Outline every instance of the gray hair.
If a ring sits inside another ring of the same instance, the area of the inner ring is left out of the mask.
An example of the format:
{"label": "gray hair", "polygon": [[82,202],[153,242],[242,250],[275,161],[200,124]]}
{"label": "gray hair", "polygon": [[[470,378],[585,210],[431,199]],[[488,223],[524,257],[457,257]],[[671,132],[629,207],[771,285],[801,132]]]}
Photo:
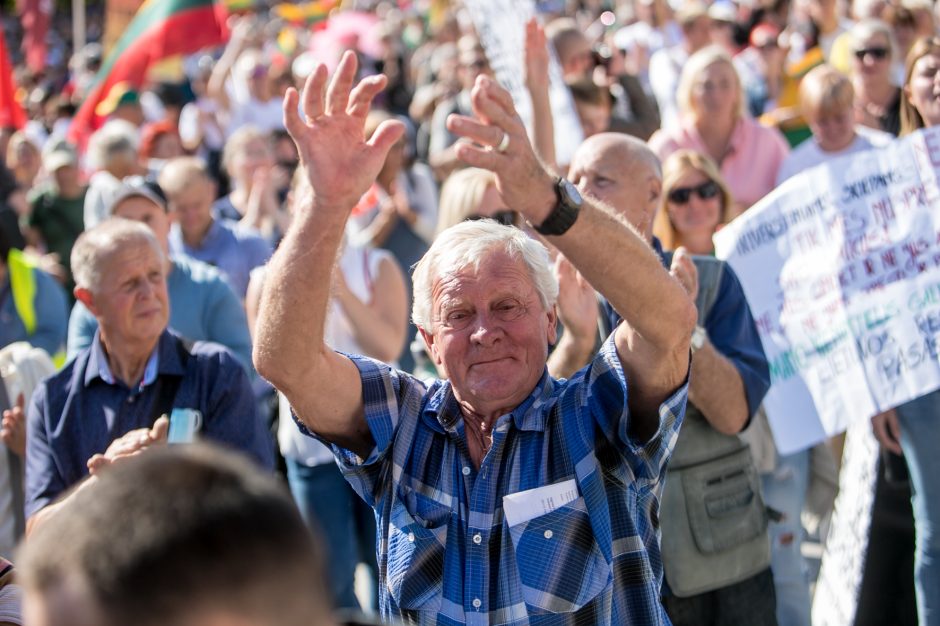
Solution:
{"label": "gray hair", "polygon": [[413,300],[412,319],[416,326],[428,332],[433,332],[432,310],[433,306],[432,292],[435,284],[445,272],[471,267],[477,270],[488,253],[495,249],[502,250],[514,259],[520,259],[525,263],[543,306],[547,309],[555,305],[558,294],[558,285],[547,250],[544,245],[530,238],[520,229],[499,224],[491,220],[478,220],[460,223],[444,231],[436,238],[428,251],[416,265],[413,277]]}
{"label": "gray hair", "polygon": [[73,276],[76,286],[94,292],[101,284],[105,263],[113,253],[128,246],[151,245],[162,258],[163,252],[150,228],[141,223],[117,217],[112,217],[80,235],[72,250],[70,259]]}
{"label": "gray hair", "polygon": [[90,137],[87,150],[87,157],[89,165],[96,170],[104,169],[116,159],[128,154],[136,155],[139,141],[138,130],[133,124],[124,120],[115,119],[109,121]]}

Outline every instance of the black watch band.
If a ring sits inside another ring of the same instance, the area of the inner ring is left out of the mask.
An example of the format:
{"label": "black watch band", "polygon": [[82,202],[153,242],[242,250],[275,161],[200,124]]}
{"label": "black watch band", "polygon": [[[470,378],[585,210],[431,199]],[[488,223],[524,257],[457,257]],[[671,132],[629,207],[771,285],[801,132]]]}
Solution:
{"label": "black watch band", "polygon": [[578,218],[582,202],[581,197],[574,185],[565,179],[558,176],[555,182],[554,188],[557,202],[552,211],[541,224],[532,227],[541,235],[559,236],[568,231]]}

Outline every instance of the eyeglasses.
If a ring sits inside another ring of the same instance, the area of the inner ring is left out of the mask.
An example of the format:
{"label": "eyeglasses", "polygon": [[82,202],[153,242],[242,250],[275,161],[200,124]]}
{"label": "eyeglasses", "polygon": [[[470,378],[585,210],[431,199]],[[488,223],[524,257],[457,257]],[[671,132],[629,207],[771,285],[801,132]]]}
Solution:
{"label": "eyeglasses", "polygon": [[669,202],[676,204],[685,204],[689,202],[693,193],[695,193],[702,200],[712,199],[718,195],[720,190],[718,185],[713,181],[708,181],[694,187],[682,187],[676,188],[669,192],[668,197]]}
{"label": "eyeglasses", "polygon": [[854,51],[854,55],[859,61],[863,61],[865,57],[870,55],[875,60],[885,60],[888,56],[890,51],[884,47],[873,47],[869,48],[859,49]]}
{"label": "eyeglasses", "polygon": [[474,214],[467,217],[465,221],[473,221],[485,219],[493,220],[505,226],[513,226],[516,222],[516,213],[511,210],[503,210],[494,212],[490,215],[486,215]]}

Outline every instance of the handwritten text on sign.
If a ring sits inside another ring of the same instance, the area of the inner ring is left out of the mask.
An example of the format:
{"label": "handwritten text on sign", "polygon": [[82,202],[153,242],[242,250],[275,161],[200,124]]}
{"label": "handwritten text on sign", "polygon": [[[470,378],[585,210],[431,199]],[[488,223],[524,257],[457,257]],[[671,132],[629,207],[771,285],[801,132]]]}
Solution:
{"label": "handwritten text on sign", "polygon": [[717,256],[727,260],[740,278],[756,322],[771,369],[772,387],[764,402],[777,444],[783,454],[798,450],[846,429],[850,423],[940,388],[940,129],[926,129],[881,149],[839,158],[791,179],[715,236]]}

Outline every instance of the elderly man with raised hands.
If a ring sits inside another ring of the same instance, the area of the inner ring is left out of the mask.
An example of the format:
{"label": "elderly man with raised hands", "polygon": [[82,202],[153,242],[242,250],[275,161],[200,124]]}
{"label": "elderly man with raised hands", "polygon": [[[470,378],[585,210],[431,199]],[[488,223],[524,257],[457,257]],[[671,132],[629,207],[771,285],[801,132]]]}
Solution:
{"label": "elderly man with raised hands", "polygon": [[555,284],[545,247],[515,229],[484,221],[458,225],[442,234],[416,268],[414,318],[435,362],[449,379],[429,385],[374,360],[334,352],[322,339],[333,265],[349,212],[376,177],[388,151],[404,130],[398,122],[385,122],[366,143],[362,128],[373,97],[386,85],[384,76],[366,77],[354,87],[355,57],[347,52],[327,87],[327,69],[319,66],[306,83],[302,97],[290,89],[284,103],[286,126],[297,144],[310,186],[288,233],[272,260],[260,311],[254,357],[257,370],[286,394],[302,428],[333,444],[334,453],[356,491],[376,509],[379,525],[380,609],[383,617],[427,624],[668,624],[659,597],[662,574],[658,540],[658,503],[664,467],[675,442],[686,402],[690,338],[695,322],[695,308],[680,283],[668,274],[643,238],[602,204],[581,199],[573,185],[552,175],[538,162],[508,93],[487,77],[479,78],[471,94],[475,118],[452,116],[448,128],[465,138],[457,153],[465,163],[495,171],[501,196],[542,233],[614,304],[625,320],[588,366],[568,380],[553,380],[545,370],[548,347],[556,339]]}

